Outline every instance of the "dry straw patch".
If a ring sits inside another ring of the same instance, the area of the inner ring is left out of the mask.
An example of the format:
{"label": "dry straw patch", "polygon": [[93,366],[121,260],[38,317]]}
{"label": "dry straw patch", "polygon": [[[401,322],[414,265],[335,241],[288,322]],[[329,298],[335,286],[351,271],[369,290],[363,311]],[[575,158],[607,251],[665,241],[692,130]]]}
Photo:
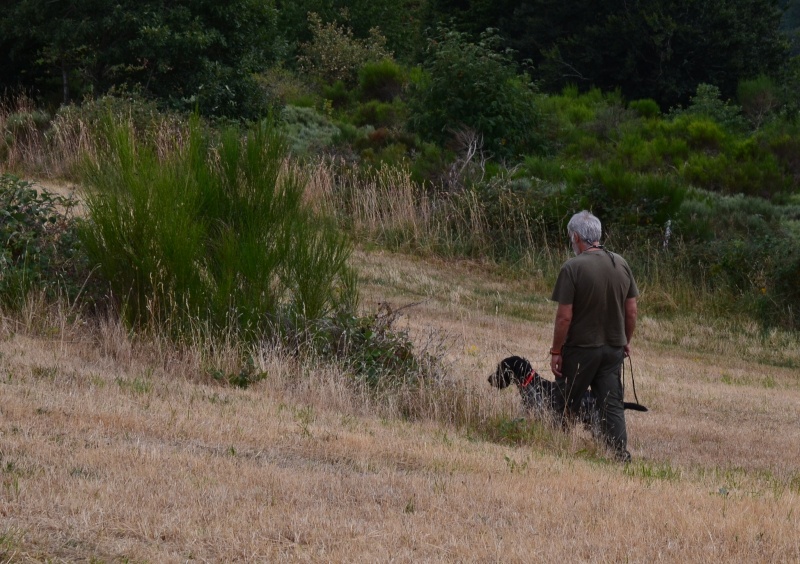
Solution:
{"label": "dry straw patch", "polygon": [[[566,558],[579,561],[796,561],[800,555],[800,517],[797,511],[800,476],[792,466],[799,457],[800,380],[795,369],[776,366],[800,361],[795,337],[773,334],[760,341],[744,329],[718,327],[695,346],[683,338],[704,333],[703,323],[643,319],[634,359],[638,393],[653,411],[628,416],[634,463],[625,468],[582,453],[591,443],[579,432],[552,448],[501,445],[484,441],[452,423],[518,413],[516,393],[491,390],[485,380],[495,362],[509,353],[527,355],[544,374],[552,311],[541,279],[512,280],[467,263],[439,263],[383,253],[359,253],[353,258],[362,271],[365,307],[416,305],[402,310],[402,321],[421,346],[435,337],[447,343],[448,380],[454,394],[433,396],[421,422],[403,421],[392,408],[363,394],[334,366],[302,364],[280,350],[266,346],[252,352],[266,379],[246,390],[222,387],[203,374],[207,350],[176,351],[157,339],[135,339],[112,320],[95,329],[74,322],[48,335],[41,330],[56,323],[30,323],[26,331],[4,316],[0,328],[0,561],[99,561],[550,561]],[[795,346],[778,357],[771,352],[776,342]],[[217,351],[214,364],[224,364],[226,351]]]}

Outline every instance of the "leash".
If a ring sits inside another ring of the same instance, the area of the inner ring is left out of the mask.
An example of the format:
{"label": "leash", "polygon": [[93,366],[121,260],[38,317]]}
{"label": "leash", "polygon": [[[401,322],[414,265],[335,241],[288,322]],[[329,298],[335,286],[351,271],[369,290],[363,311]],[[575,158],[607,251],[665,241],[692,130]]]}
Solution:
{"label": "leash", "polygon": [[[630,355],[628,355],[630,376],[635,402],[636,404],[641,406],[637,396],[635,384],[632,362]],[[622,375],[622,382],[623,396],[624,398],[625,380],[625,368],[624,359],[621,367]]]}

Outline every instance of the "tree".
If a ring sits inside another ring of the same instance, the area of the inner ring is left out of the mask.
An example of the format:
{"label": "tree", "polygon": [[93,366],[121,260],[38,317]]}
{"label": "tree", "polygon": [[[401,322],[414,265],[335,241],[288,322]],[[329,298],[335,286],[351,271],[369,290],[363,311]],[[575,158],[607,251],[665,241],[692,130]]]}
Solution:
{"label": "tree", "polygon": [[776,71],[785,58],[787,45],[781,30],[781,0],[612,0],[597,3],[586,0],[434,0],[434,20],[455,16],[457,28],[469,32],[473,37],[485,27],[495,27],[520,59],[531,59],[538,67],[545,88],[555,91],[572,82],[585,90],[593,86],[608,90],[619,87],[627,98],[654,98],[665,108],[686,101],[700,83],[716,84],[727,98],[735,96],[737,81]]}
{"label": "tree", "polygon": [[410,104],[413,111],[412,126],[426,138],[445,143],[461,130],[470,130],[481,136],[486,148],[502,158],[532,153],[540,148],[539,117],[535,101],[534,88],[526,74],[519,75],[509,53],[497,53],[497,36],[486,32],[477,43],[468,42],[467,35],[461,32],[442,30],[438,38],[430,42],[424,66],[425,74],[414,86]]}
{"label": "tree", "polygon": [[177,0],[167,3],[157,0],[75,0],[70,2],[46,0],[16,0],[0,17],[1,47],[7,53],[0,61],[0,67],[11,72],[0,77],[0,87],[20,87],[37,90],[46,96],[52,94],[57,83],[62,102],[88,94],[101,94],[113,87],[123,86],[140,88],[144,93],[169,101],[173,106],[192,107],[196,105],[205,113],[235,115],[256,113],[249,100],[256,86],[249,75],[266,66],[273,58],[277,16],[271,0]]}
{"label": "tree", "polygon": [[419,47],[418,35],[420,14],[426,0],[277,0],[279,19],[279,27],[286,43],[287,57],[300,45],[312,39],[313,29],[308,20],[309,13],[316,13],[325,24],[334,24],[352,29],[355,39],[366,39],[373,28],[379,28],[380,34],[387,39],[387,48],[403,59],[408,59]]}

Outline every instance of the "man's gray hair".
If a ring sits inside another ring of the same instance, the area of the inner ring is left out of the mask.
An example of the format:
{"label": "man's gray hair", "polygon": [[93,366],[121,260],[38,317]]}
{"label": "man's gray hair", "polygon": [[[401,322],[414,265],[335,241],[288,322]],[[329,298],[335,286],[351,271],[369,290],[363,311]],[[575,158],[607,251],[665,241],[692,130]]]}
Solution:
{"label": "man's gray hair", "polygon": [[586,209],[575,214],[570,220],[567,227],[568,233],[571,239],[573,233],[577,233],[582,241],[590,245],[600,241],[602,230],[600,220]]}

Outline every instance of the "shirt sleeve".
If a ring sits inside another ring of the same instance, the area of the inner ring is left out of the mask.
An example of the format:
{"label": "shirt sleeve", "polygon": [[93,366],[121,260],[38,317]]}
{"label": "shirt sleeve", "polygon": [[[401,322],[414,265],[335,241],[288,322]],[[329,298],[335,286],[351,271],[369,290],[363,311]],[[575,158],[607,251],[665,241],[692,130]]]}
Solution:
{"label": "shirt sleeve", "polygon": [[574,282],[566,266],[562,266],[551,296],[551,300],[563,305],[567,305],[572,304],[574,300],[575,288]]}
{"label": "shirt sleeve", "polygon": [[630,280],[630,284],[626,298],[629,299],[638,297],[640,293],[637,286],[631,270],[629,266],[626,262],[625,265],[625,269],[628,275]]}

